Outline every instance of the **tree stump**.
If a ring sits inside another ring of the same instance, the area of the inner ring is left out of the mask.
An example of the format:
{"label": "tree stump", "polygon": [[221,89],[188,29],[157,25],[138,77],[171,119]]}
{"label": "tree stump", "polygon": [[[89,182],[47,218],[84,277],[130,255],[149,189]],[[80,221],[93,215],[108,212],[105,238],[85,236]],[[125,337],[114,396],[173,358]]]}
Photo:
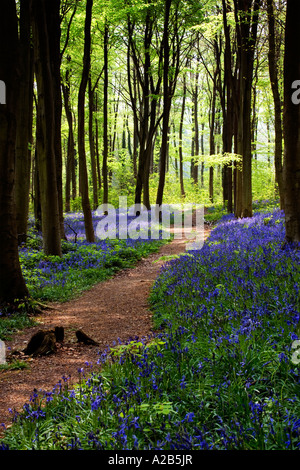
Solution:
{"label": "tree stump", "polygon": [[56,341],[61,343],[62,342],[64,341],[64,328],[62,327],[55,327],[54,332],[56,337]]}
{"label": "tree stump", "polygon": [[100,344],[98,343],[88,336],[83,332],[81,330],[77,330],[76,332],[76,336],[78,340],[78,342],[81,342],[87,345],[93,345],[97,346]]}
{"label": "tree stump", "polygon": [[24,350],[24,354],[34,356],[41,355],[45,355],[54,353],[57,349],[56,342],[62,342],[64,338],[64,327],[56,327],[55,330],[40,330],[32,336],[27,346]]}

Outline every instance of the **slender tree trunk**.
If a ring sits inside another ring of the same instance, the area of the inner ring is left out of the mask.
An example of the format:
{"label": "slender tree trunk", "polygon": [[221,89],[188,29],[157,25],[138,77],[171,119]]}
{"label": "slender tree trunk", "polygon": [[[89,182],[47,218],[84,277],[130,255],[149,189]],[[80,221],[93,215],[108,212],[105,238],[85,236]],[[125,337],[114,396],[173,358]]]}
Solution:
{"label": "slender tree trunk", "polygon": [[260,0],[248,0],[245,5],[244,0],[234,0],[236,25],[238,51],[239,65],[239,76],[238,80],[239,86],[238,90],[239,96],[239,109],[236,110],[238,114],[238,135],[237,148],[238,154],[242,156],[242,171],[237,171],[237,196],[236,217],[252,217],[252,174],[251,123],[251,104],[254,54],[257,40],[257,33],[258,17],[260,6]]}
{"label": "slender tree trunk", "polygon": [[166,163],[168,144],[169,119],[170,115],[172,98],[169,81],[169,64],[170,56],[169,33],[169,22],[172,0],[166,0],[165,3],[164,32],[163,44],[164,56],[163,81],[163,123],[160,162],[160,166],[159,181],[156,200],[156,204],[160,206],[162,205],[166,171]]}
{"label": "slender tree trunk", "polygon": [[[287,242],[300,242],[300,135],[300,110],[299,89],[300,84],[299,80],[300,72],[300,50],[297,46],[300,42],[300,30],[299,26],[300,10],[300,2],[293,0],[287,0],[285,47],[284,68],[284,130],[285,142],[284,157],[283,180],[284,193],[285,215],[286,237]],[[294,91],[295,87],[299,90]]]}
{"label": "slender tree trunk", "polygon": [[16,115],[18,107],[19,77],[19,53],[18,30],[15,0],[7,0],[1,5],[2,9],[0,19],[0,42],[6,46],[0,48],[0,76],[6,87],[6,104],[0,104],[0,303],[2,307],[17,303],[16,299],[23,300],[29,295],[20,267],[18,252],[16,217],[14,195],[15,152],[16,136]]}
{"label": "slender tree trunk", "polygon": [[252,86],[253,91],[252,94],[253,95],[252,100],[252,109],[251,130],[251,135],[252,147],[251,149],[253,158],[257,161],[257,143],[258,121],[258,116],[256,107],[257,105],[257,90],[258,74],[257,76],[258,70],[258,65],[259,67],[258,60],[256,62],[255,80]]}
{"label": "slender tree trunk", "polygon": [[92,174],[93,196],[93,209],[96,210],[98,206],[98,188],[97,174],[96,155],[95,146],[94,123],[94,113],[95,97],[93,88],[92,87],[91,80],[89,77],[89,138],[90,152],[91,164]]}
{"label": "slender tree trunk", "polygon": [[131,133],[129,127],[129,120],[128,115],[127,113],[126,119],[126,123],[127,141],[127,145],[128,153],[132,161],[133,155],[132,150],[131,137]]}
{"label": "slender tree trunk", "polygon": [[[199,88],[198,84],[199,78],[199,74],[198,69],[194,75],[194,86],[192,91],[193,115],[193,137],[192,142],[193,140],[192,163],[192,172],[191,176],[196,186],[198,185],[198,179],[199,167],[197,162],[199,155],[199,125],[198,112]],[[199,64],[199,58],[197,58],[197,68]]]}
{"label": "slender tree trunk", "polygon": [[[34,216],[35,222],[34,227],[38,232],[42,231],[42,223],[41,225],[42,217],[41,203],[40,192],[39,177],[38,166],[37,157],[37,153],[35,150],[35,155],[33,160],[34,168],[33,178],[34,194]],[[38,130],[38,120],[36,123],[36,127]]]}
{"label": "slender tree trunk", "polygon": [[[99,119],[95,118],[95,131],[96,151],[96,161],[97,171],[98,183],[98,187],[99,191],[101,190],[102,186],[102,182],[100,166],[99,144],[99,125],[98,120]],[[96,110],[95,108],[96,114],[98,111],[98,96],[96,91],[96,104],[95,102]]]}
{"label": "slender tree trunk", "polygon": [[185,197],[184,185],[183,168],[183,135],[184,117],[185,113],[186,95],[187,90],[186,83],[186,78],[184,74],[183,81],[183,94],[182,101],[181,114],[179,130],[179,175],[180,183],[181,197]]}
{"label": "slender tree trunk", "polygon": [[282,101],[280,96],[277,61],[278,61],[278,47],[276,46],[275,31],[275,24],[273,0],[267,0],[268,21],[269,29],[269,72],[274,102],[275,124],[275,154],[274,156],[276,180],[279,192],[281,209],[284,209],[283,175],[283,164],[282,160],[283,152],[283,136],[282,113]]}
{"label": "slender tree trunk", "polygon": [[[133,168],[135,181],[137,178],[138,169],[137,171],[138,164],[137,166],[138,156],[139,137],[138,122],[137,114],[135,111],[133,114],[133,129],[134,127],[133,136]],[[136,85],[136,78],[134,74],[133,81],[134,81],[133,86],[133,90],[132,103],[133,109],[136,109],[137,98]],[[130,77],[129,80],[130,82]]]}
{"label": "slender tree trunk", "polygon": [[113,127],[110,141],[111,141],[110,146],[110,154],[113,156],[116,148],[117,130],[117,126],[118,116],[120,97],[118,93],[118,97],[113,107],[114,117]]}
{"label": "slender tree trunk", "polygon": [[[224,62],[224,83],[222,99],[221,99],[223,115],[223,153],[232,153],[233,137],[233,124],[234,108],[236,104],[234,97],[232,69],[232,56],[230,36],[230,27],[227,22],[228,4],[223,0],[222,0],[223,10],[223,22],[225,39]],[[224,165],[224,204],[227,200],[227,213],[233,213],[233,164],[232,163]]]}
{"label": "slender tree trunk", "polygon": [[73,173],[75,170],[75,143],[73,125],[73,114],[71,106],[70,97],[70,89],[69,70],[67,70],[65,78],[65,84],[62,80],[62,87],[64,99],[64,104],[66,116],[68,124],[68,146],[67,157],[66,172],[65,195],[65,208],[66,212],[69,212],[71,207],[70,205],[71,197],[71,183],[73,180]]}
{"label": "slender tree trunk", "polygon": [[[210,155],[214,155],[215,153],[215,135],[214,137],[215,132],[216,100],[216,96],[217,88],[216,84],[217,76],[217,71],[215,71],[214,76],[213,83],[212,98],[211,102],[210,133]],[[210,165],[209,172],[209,197],[211,202],[213,203],[214,201],[214,167]]]}
{"label": "slender tree trunk", "polygon": [[27,229],[28,223],[30,180],[31,156],[32,133],[33,111],[33,50],[31,44],[31,0],[21,0],[20,5],[20,71],[21,75],[19,83],[19,99],[16,144],[16,165],[15,188],[16,210],[18,241],[19,243],[26,242]]}
{"label": "slender tree trunk", "polygon": [[51,68],[52,79],[54,85],[53,89],[54,109],[54,149],[56,164],[56,174],[57,190],[59,210],[60,228],[60,234],[62,239],[66,239],[64,226],[63,205],[63,193],[62,170],[62,153],[61,130],[62,104],[61,81],[61,76],[60,71],[61,63],[60,40],[61,36],[60,19],[60,6],[61,0],[47,0],[45,4],[49,42],[49,53],[50,59],[49,64]]}
{"label": "slender tree trunk", "polygon": [[[150,208],[148,185],[148,181],[150,168],[150,161],[152,144],[152,140],[150,140],[149,119],[150,109],[150,70],[151,66],[150,49],[153,31],[152,28],[152,20],[149,12],[146,17],[144,36],[144,61],[143,65],[144,77],[139,79],[143,91],[141,108],[140,127],[139,134],[140,138],[139,145],[139,154],[135,193],[135,204],[141,204],[142,200],[142,194],[144,189],[143,202],[146,207]],[[133,53],[137,76],[138,75],[136,55]]]}
{"label": "slender tree trunk", "polygon": [[[201,152],[202,156],[204,156],[204,134],[205,124],[202,120],[201,129],[201,140],[200,138]],[[202,189],[204,186],[204,162],[202,162],[201,165],[201,171],[200,182]]]}
{"label": "slender tree trunk", "polygon": [[172,121],[173,137],[173,144],[175,152],[174,160],[174,164],[175,172],[176,179],[178,179],[178,149],[176,139],[176,126],[174,120]]}
{"label": "slender tree trunk", "polygon": [[42,226],[44,250],[46,254],[57,255],[62,256],[61,248],[60,215],[59,208],[57,184],[57,174],[55,154],[55,112],[54,108],[55,98],[55,82],[52,74],[49,42],[54,39],[49,37],[47,10],[46,0],[33,0],[33,26],[35,49],[35,65],[38,94],[38,115],[39,125],[37,135],[37,153],[39,176],[42,216]]}
{"label": "slender tree trunk", "polygon": [[108,161],[108,49],[109,29],[106,23],[104,34],[104,86],[103,95],[104,93],[103,102],[103,156],[102,171],[103,193],[103,204],[108,204],[108,169],[107,165]]}
{"label": "slender tree trunk", "polygon": [[85,97],[90,69],[91,36],[91,24],[93,0],[87,0],[86,7],[85,32],[83,66],[81,81],[78,96],[78,146],[79,160],[80,184],[80,188],[85,227],[86,240],[91,243],[95,242],[95,237],[93,225],[92,215],[89,197],[88,180],[85,145]]}
{"label": "slender tree trunk", "polygon": [[[134,169],[136,176],[135,199],[135,204],[141,204],[143,195],[143,204],[150,209],[149,186],[149,178],[152,165],[154,142],[158,124],[161,118],[157,118],[158,100],[153,97],[159,96],[162,78],[160,73],[162,61],[162,44],[160,47],[157,81],[154,82],[155,74],[153,70],[153,64],[151,61],[151,46],[153,38],[155,21],[155,17],[149,8],[146,15],[144,29],[143,54],[137,48],[134,38],[134,25],[129,17],[128,20],[128,38],[127,59],[128,85],[134,120],[134,150],[133,155]],[[132,68],[131,60],[133,64]]]}

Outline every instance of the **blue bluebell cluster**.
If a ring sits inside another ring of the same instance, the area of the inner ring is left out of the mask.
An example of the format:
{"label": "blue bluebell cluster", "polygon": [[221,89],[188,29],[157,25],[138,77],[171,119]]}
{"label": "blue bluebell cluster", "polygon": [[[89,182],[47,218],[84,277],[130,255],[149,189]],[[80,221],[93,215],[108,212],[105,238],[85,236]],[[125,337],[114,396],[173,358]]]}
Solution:
{"label": "blue bluebell cluster", "polygon": [[32,402],[26,405],[3,442],[3,449],[14,448],[68,449],[207,450],[263,450],[300,449],[300,368],[291,359],[291,343],[299,338],[299,309],[300,249],[284,244],[285,234],[283,212],[277,211],[258,214],[250,219],[237,220],[228,214],[213,231],[202,249],[169,261],[163,266],[154,286],[150,299],[154,315],[155,333],[147,338],[135,338],[125,344],[120,341],[100,354],[99,361],[100,370],[87,375],[76,388],[69,389],[64,382],[54,391],[43,398],[34,395]]}

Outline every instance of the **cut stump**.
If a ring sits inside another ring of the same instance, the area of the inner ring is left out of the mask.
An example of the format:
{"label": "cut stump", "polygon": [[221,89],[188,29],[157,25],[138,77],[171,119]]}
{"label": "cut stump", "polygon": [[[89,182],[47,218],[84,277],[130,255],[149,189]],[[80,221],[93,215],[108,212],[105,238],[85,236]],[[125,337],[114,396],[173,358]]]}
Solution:
{"label": "cut stump", "polygon": [[76,332],[76,336],[79,342],[83,343],[87,345],[92,345],[99,346],[99,343],[98,343],[88,336],[83,332],[81,330],[77,330]]}
{"label": "cut stump", "polygon": [[55,330],[40,330],[32,336],[26,348],[23,350],[24,354],[31,356],[46,355],[56,352],[57,348],[57,343],[63,341],[64,337],[64,327],[55,327]]}

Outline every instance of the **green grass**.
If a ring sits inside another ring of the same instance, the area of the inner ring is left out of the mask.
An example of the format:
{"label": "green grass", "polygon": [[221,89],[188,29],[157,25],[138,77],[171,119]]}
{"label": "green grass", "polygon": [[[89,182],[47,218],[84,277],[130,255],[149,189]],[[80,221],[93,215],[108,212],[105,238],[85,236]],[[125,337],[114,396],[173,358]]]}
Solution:
{"label": "green grass", "polygon": [[34,317],[30,316],[26,313],[16,313],[8,316],[4,316],[0,317],[0,339],[3,341],[7,341],[12,339],[13,335],[21,331],[25,328],[30,327],[36,325],[36,321]]}
{"label": "green grass", "polygon": [[4,364],[0,364],[0,371],[13,370],[20,370],[29,369],[29,366],[27,362],[25,361],[20,360],[16,359],[14,359]]}

